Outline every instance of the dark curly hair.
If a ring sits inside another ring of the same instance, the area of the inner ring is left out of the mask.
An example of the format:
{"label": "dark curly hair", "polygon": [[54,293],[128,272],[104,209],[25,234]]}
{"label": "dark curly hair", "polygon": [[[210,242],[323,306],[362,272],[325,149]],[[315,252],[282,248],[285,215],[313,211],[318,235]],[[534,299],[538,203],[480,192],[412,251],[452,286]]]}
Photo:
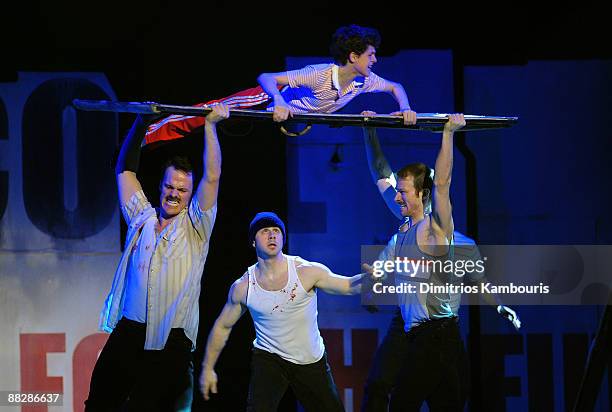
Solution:
{"label": "dark curly hair", "polygon": [[356,25],[351,25],[338,28],[332,37],[332,41],[330,45],[330,53],[337,64],[345,65],[351,52],[353,52],[359,55],[365,52],[369,45],[378,48],[381,41],[380,33],[374,28],[363,27]]}

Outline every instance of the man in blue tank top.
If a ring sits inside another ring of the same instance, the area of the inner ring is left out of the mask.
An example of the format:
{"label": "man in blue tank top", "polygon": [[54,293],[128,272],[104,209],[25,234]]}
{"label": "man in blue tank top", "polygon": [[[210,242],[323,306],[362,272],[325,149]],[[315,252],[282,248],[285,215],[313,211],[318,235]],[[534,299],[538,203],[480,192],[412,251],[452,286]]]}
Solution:
{"label": "man in blue tank top", "polygon": [[[423,402],[427,402],[430,410],[462,410],[465,401],[467,376],[466,358],[457,323],[457,317],[461,293],[409,293],[401,295],[400,308],[378,350],[366,384],[363,411],[387,411],[388,396],[392,392],[390,410],[419,410]],[[449,194],[452,168],[453,133],[466,123],[461,115],[451,115],[444,129],[441,148],[435,166],[435,178],[432,170],[422,163],[409,164],[394,175],[383,154],[374,129],[366,129],[365,139],[369,165],[375,182],[390,210],[404,221],[398,233],[394,235],[379,260],[393,260],[397,257],[431,262],[461,259],[475,261],[479,259],[478,249],[472,240],[454,231]],[[440,285],[458,283],[457,277],[434,270],[408,275],[395,272],[396,283],[407,282]],[[504,306],[498,304],[498,312],[510,320],[517,329],[521,325],[515,312]],[[484,296],[486,302],[495,303],[494,296]],[[473,282],[485,274],[481,273],[471,275]]]}
{"label": "man in blue tank top", "polygon": [[326,266],[297,257],[283,254],[282,249],[285,239],[285,225],[275,213],[263,212],[257,214],[249,226],[249,239],[257,253],[257,263],[249,267],[243,276],[234,282],[230,289],[228,300],[210,332],[207,342],[200,381],[201,389],[205,399],[209,399],[209,393],[217,394],[217,377],[214,367],[234,325],[248,308],[252,317],[256,333],[253,351],[247,410],[252,411],[276,411],[287,388],[291,387],[297,398],[307,411],[344,411],[327,360],[323,342],[317,323],[317,288],[332,294],[350,295],[360,293],[362,274],[346,277],[332,273]]}

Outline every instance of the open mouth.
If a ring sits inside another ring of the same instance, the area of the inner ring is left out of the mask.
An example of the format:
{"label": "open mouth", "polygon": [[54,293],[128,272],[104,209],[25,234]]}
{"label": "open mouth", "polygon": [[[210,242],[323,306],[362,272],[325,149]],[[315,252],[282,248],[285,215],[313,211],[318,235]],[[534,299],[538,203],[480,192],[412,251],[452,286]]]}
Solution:
{"label": "open mouth", "polygon": [[166,203],[170,206],[177,206],[179,205],[179,201],[175,199],[166,199]]}

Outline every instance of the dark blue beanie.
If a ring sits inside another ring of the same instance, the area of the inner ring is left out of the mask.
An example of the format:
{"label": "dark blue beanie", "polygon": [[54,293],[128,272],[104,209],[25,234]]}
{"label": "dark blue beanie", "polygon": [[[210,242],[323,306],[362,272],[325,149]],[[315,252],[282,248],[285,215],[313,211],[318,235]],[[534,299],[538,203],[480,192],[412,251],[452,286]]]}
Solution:
{"label": "dark blue beanie", "polygon": [[268,227],[277,227],[281,229],[283,236],[283,244],[286,238],[285,226],[283,222],[275,213],[271,212],[261,212],[257,213],[251,222],[249,228],[249,243],[253,242],[256,234],[260,229]]}

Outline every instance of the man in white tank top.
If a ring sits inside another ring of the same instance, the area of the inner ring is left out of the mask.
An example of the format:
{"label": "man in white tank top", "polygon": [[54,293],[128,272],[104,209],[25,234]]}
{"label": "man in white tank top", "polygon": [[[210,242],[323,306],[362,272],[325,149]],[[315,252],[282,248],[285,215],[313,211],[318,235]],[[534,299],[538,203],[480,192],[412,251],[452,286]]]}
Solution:
{"label": "man in white tank top", "polygon": [[275,411],[289,385],[307,411],[344,411],[326,358],[325,349],[317,324],[317,288],[329,293],[350,295],[360,293],[362,273],[348,278],[335,274],[322,264],[307,261],[299,257],[284,255],[282,249],[285,238],[285,225],[275,213],[263,212],[257,214],[249,226],[249,238],[256,250],[257,263],[250,267],[230,288],[228,300],[209,335],[200,380],[201,389],[205,399],[209,399],[209,393],[217,394],[217,377],[214,367],[233,327],[248,308],[253,319],[256,332],[254,343],[247,411]]}

